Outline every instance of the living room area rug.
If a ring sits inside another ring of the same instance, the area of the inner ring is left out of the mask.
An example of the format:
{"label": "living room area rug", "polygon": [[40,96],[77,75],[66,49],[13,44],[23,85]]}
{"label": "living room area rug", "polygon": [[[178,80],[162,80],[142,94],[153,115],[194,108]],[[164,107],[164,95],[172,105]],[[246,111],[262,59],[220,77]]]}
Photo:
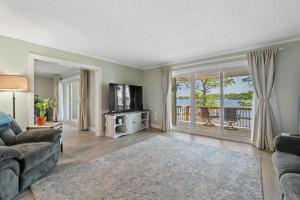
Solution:
{"label": "living room area rug", "polygon": [[31,186],[34,195],[37,200],[112,200],[116,199],[149,200],[182,200],[186,199],[207,200],[211,199],[218,200],[230,199],[231,200],[262,200],[263,198],[260,157],[200,144],[193,143],[162,136],[156,136],[154,137],[82,164],[65,169],[61,172],[50,175],[38,181]]}

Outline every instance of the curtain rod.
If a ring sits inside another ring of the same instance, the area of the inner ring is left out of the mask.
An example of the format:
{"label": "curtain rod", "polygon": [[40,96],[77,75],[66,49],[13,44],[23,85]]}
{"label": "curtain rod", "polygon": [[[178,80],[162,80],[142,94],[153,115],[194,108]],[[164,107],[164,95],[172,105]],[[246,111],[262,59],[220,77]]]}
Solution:
{"label": "curtain rod", "polygon": [[[210,59],[208,57],[205,61],[201,61],[201,60],[197,62],[198,61],[190,61],[185,63],[179,64],[175,65],[177,66],[172,67],[172,69],[177,69],[194,65],[203,65],[215,62],[224,61],[226,61],[234,59],[239,59],[246,60],[247,58],[246,53],[241,53],[234,56],[230,56],[221,58]],[[278,48],[278,51],[280,51],[284,50],[284,48]]]}

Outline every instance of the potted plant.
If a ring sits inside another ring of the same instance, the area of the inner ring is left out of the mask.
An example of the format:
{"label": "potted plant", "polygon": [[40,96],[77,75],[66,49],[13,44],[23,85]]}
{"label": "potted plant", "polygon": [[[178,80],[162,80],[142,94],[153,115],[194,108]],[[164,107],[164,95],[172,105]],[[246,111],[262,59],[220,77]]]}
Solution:
{"label": "potted plant", "polygon": [[40,101],[36,103],[36,108],[40,109],[39,110],[39,115],[36,119],[37,126],[38,125],[44,125],[46,123],[47,117],[45,116],[48,111],[50,108],[52,109],[57,106],[56,105],[55,103],[56,99],[55,99],[45,98],[47,99],[40,100]]}

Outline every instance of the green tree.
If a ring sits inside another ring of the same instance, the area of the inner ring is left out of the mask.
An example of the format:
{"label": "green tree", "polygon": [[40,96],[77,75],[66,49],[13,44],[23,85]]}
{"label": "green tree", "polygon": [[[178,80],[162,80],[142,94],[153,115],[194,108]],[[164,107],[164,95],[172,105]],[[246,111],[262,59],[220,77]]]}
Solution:
{"label": "green tree", "polygon": [[[214,96],[208,94],[212,91],[210,90],[220,87],[220,83],[219,79],[215,78],[206,78],[204,79],[198,80],[199,82],[200,83],[196,85],[196,92],[199,91],[201,95],[200,96],[199,95],[201,104],[205,106],[210,106],[217,105],[216,98],[214,98]],[[224,87],[230,86],[235,84],[235,80],[232,78],[225,78],[224,81]]]}
{"label": "green tree", "polygon": [[246,83],[250,86],[252,86],[252,78],[249,76],[242,79],[243,84],[244,83]]}
{"label": "green tree", "polygon": [[189,96],[178,96],[177,99],[189,99]]}
{"label": "green tree", "polygon": [[210,106],[219,106],[218,102],[215,100],[219,98],[215,96],[217,95],[211,94],[206,94],[205,96],[200,94],[198,101],[201,104],[199,105]]}
{"label": "green tree", "polygon": [[184,86],[186,89],[190,88],[190,83],[188,81],[182,80],[176,80],[176,88],[178,89],[182,89]]}
{"label": "green tree", "polygon": [[246,99],[248,100],[241,100],[237,103],[241,106],[244,107],[251,107],[252,105],[252,100]]}
{"label": "green tree", "polygon": [[225,94],[225,98],[227,99],[236,100],[251,100],[253,97],[253,91],[247,91],[249,92],[239,93],[233,93]]}

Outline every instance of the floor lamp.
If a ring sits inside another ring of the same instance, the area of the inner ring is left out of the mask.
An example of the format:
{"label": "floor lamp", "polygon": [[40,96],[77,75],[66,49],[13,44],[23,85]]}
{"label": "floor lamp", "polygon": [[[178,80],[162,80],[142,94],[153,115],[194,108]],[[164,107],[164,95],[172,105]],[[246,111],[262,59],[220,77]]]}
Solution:
{"label": "floor lamp", "polygon": [[0,90],[14,91],[13,92],[13,118],[15,118],[15,92],[17,91],[21,91],[25,92],[28,91],[28,81],[27,77],[15,75],[0,75]]}

